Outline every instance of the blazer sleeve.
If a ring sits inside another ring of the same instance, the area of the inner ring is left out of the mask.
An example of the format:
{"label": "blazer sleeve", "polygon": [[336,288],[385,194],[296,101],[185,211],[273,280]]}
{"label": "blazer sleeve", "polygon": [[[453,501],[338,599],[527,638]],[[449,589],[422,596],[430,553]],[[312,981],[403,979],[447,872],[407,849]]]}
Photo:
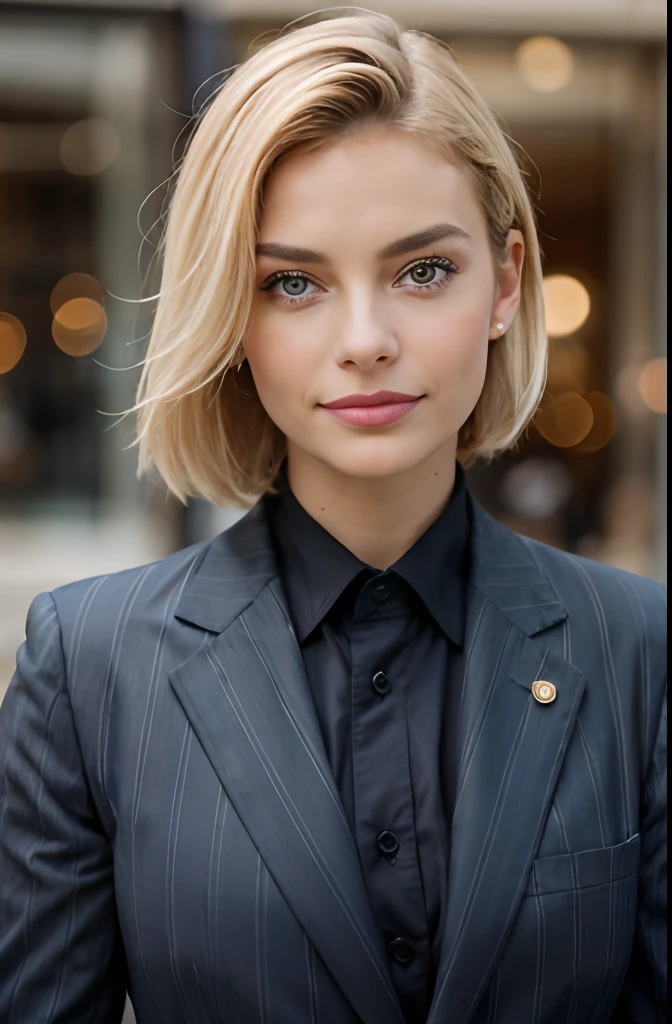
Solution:
{"label": "blazer sleeve", "polygon": [[27,615],[26,640],[18,650],[16,671],[0,709],[0,1024],[118,1024],[122,1020],[126,989],[126,966],[116,913],[111,845],[98,817],[86,777],[68,693],[58,616],[53,597],[43,593],[34,600]]}
{"label": "blazer sleeve", "polygon": [[638,898],[636,938],[627,976],[613,1021],[631,1024],[663,1024],[667,1019],[667,742],[667,695],[665,694],[653,755],[645,784],[640,831],[642,840]]}

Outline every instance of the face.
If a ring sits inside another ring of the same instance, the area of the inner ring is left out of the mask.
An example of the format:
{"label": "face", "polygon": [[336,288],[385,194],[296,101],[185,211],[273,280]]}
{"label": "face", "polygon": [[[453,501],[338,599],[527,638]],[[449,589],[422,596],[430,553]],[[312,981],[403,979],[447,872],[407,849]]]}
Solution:
{"label": "face", "polygon": [[493,258],[484,212],[467,173],[407,134],[379,128],[367,130],[315,152],[289,157],[277,167],[266,188],[259,237],[255,302],[244,346],[261,403],[287,438],[289,462],[316,460],[338,474],[369,479],[402,474],[432,460],[454,460],[459,430],[475,407],[484,385],[489,342],[510,325],[518,304],[523,244],[521,233],[512,231],[504,261]]}

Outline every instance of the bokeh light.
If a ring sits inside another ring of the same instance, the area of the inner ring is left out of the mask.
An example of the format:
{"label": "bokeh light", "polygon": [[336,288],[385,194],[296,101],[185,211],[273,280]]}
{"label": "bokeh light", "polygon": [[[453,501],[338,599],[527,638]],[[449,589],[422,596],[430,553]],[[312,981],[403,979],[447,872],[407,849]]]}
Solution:
{"label": "bokeh light", "polygon": [[583,395],[584,400],[589,404],[593,412],[594,421],[591,429],[587,436],[572,450],[572,454],[592,454],[604,448],[614,437],[617,427],[617,420],[615,410],[611,399],[601,392],[593,390]]}
{"label": "bokeh light", "polygon": [[660,357],[648,361],[642,368],[638,378],[638,391],[642,400],[651,411],[661,415],[667,413],[667,362],[666,357]]}
{"label": "bokeh light", "polygon": [[90,298],[102,306],[104,297],[102,287],[95,277],[86,273],[71,273],[60,279],[52,291],[50,297],[50,305],[51,311],[54,316],[63,305],[75,298]]}
{"label": "bokeh light", "polygon": [[95,351],[103,341],[107,328],[107,318],[102,305],[89,297],[77,297],[63,304],[55,314],[52,324],[52,335],[57,346],[68,355],[78,357],[87,355]]}
{"label": "bokeh light", "polygon": [[534,425],[542,436],[556,447],[569,448],[579,444],[589,435],[594,423],[594,414],[590,404],[576,392],[566,392],[554,399],[547,391],[533,419]]}
{"label": "bokeh light", "polygon": [[119,155],[121,148],[121,138],[115,125],[105,119],[92,117],[77,121],[68,127],[61,138],[60,149],[61,160],[65,168],[74,175],[89,176],[101,173],[110,167]]}
{"label": "bokeh light", "polygon": [[25,350],[27,339],[26,331],[22,323],[14,315],[4,312],[0,312],[0,374],[9,372],[18,364]]}
{"label": "bokeh light", "polygon": [[546,329],[549,337],[561,337],[569,335],[578,330],[587,320],[591,310],[591,300],[587,288],[574,277],[564,274],[557,274],[544,277],[543,288],[546,317]]}
{"label": "bokeh light", "polygon": [[597,452],[608,444],[616,433],[617,419],[613,403],[607,395],[594,389],[582,395],[572,391],[565,392],[556,399],[547,391],[533,418],[533,422],[539,433],[550,443],[556,447],[570,449],[572,454],[582,455]]}
{"label": "bokeh light", "polygon": [[520,76],[531,89],[541,92],[556,92],[567,86],[573,77],[575,64],[574,56],[570,47],[555,37],[537,36],[526,40],[516,49],[515,62]]}
{"label": "bokeh light", "polygon": [[638,390],[641,363],[628,363],[619,370],[614,381],[614,391],[620,402],[625,408],[630,416],[644,417],[648,414]]}
{"label": "bokeh light", "polygon": [[506,472],[502,482],[502,496],[508,507],[518,514],[532,519],[544,519],[557,513],[571,498],[573,482],[569,470],[556,458],[530,457],[514,465]]}

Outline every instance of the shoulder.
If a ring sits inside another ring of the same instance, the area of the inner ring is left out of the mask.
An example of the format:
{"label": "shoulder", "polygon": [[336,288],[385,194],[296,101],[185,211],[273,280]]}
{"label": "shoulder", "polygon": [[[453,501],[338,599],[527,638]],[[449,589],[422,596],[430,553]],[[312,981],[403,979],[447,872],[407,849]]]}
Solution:
{"label": "shoulder", "polygon": [[660,666],[663,676],[667,646],[667,587],[660,582],[614,566],[564,551],[518,535],[543,576],[566,608],[571,630],[587,643],[591,638],[605,650],[645,658],[650,665]]}
{"label": "shoulder", "polygon": [[604,602],[626,614],[630,611],[634,614],[645,615],[651,627],[664,627],[667,603],[667,587],[656,580],[601,562],[561,550],[520,535],[521,540],[543,574],[560,596],[569,600],[579,597],[594,605]]}
{"label": "shoulder", "polygon": [[[27,637],[37,618],[48,614],[60,633],[66,672],[88,665],[108,664],[113,675],[121,654],[127,669],[132,659],[138,671],[139,660],[172,645],[185,631],[175,628],[175,619],[208,630],[221,631],[222,608],[244,604],[250,595],[276,573],[264,512],[259,503],[220,534],[155,561],[118,572],[75,581],[38,596],[33,602],[28,614]],[[184,652],[170,649],[175,658]],[[190,615],[195,608],[199,614]]]}
{"label": "shoulder", "polygon": [[32,603],[28,614],[27,633],[35,619],[50,615],[60,627],[66,661],[85,633],[110,640],[116,632],[132,619],[159,620],[177,598],[190,575],[202,560],[212,542],[208,541],[196,544],[153,562],[109,574],[78,580],[37,596]]}

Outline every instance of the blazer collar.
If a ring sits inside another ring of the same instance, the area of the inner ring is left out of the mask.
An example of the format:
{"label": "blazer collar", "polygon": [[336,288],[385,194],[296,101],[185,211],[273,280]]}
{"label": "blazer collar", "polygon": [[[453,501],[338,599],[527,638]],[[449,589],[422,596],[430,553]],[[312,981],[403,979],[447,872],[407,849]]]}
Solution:
{"label": "blazer collar", "polygon": [[[254,601],[268,583],[280,575],[272,539],[268,507],[262,498],[247,514],[205,546],[202,556],[193,566],[177,607],[176,617],[212,632],[221,633]],[[568,613],[551,582],[542,572],[534,556],[532,543],[495,520],[468,491],[466,494],[472,521],[472,549],[470,584],[478,589],[527,637],[565,620]]]}
{"label": "blazer collar", "polygon": [[265,504],[262,500],[232,526],[205,545],[201,556],[194,564],[186,581],[175,612],[177,618],[212,632],[221,633],[254,601],[268,582],[280,575],[273,547]]}
{"label": "blazer collar", "polygon": [[542,572],[534,554],[534,543],[506,527],[490,516],[475,498],[468,494],[472,512],[472,544],[473,556],[470,583],[483,593],[523,634],[529,637],[566,619],[568,615],[567,609],[550,581]]}

